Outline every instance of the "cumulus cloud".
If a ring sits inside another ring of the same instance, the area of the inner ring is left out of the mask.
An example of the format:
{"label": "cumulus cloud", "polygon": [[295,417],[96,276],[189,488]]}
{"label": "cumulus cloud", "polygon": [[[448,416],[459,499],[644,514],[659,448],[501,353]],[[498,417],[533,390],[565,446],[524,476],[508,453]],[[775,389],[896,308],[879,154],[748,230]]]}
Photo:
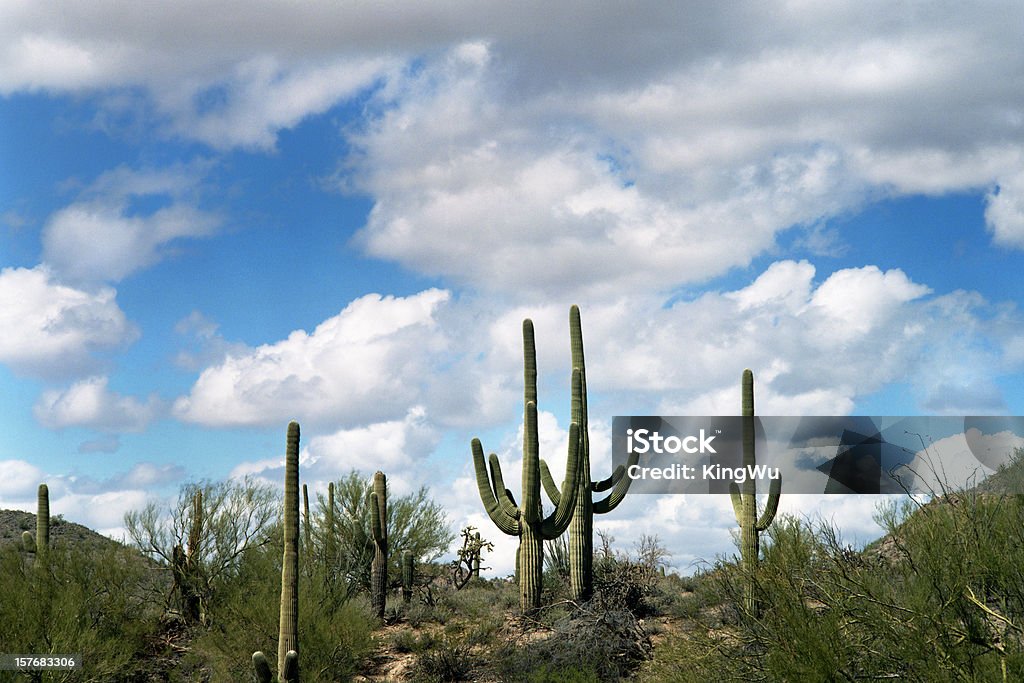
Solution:
{"label": "cumulus cloud", "polygon": [[0,460],[0,500],[8,500],[17,499],[19,495],[24,495],[28,499],[27,492],[32,491],[32,500],[35,500],[36,487],[43,482],[44,472],[36,466],[24,460],[16,459]]}
{"label": "cumulus cloud", "polygon": [[297,329],[284,340],[252,349],[246,353],[229,355],[223,362],[203,370],[188,396],[176,400],[173,413],[182,420],[213,426],[262,425],[294,418],[304,422],[354,425],[399,417],[417,400],[430,356],[443,350],[446,340],[436,325],[436,312],[450,297],[446,291],[432,289],[407,297],[368,295],[351,302],[342,312],[318,325],[311,334]]}
{"label": "cumulus cloud", "polygon": [[[357,470],[368,478],[376,470],[384,471],[388,477],[389,488],[397,495],[403,495],[416,490],[427,481],[431,480],[433,473],[429,460],[440,440],[442,434],[432,423],[422,406],[414,406],[401,418],[323,433],[304,429],[304,444],[299,456],[304,479],[308,481],[313,490],[326,490],[328,483],[347,476],[350,471]],[[284,478],[284,456],[239,463],[231,470],[230,477],[237,478],[252,476],[277,486]]]}
{"label": "cumulus cloud", "polygon": [[313,437],[307,448],[308,465],[319,471],[345,473],[352,469],[379,469],[389,472],[407,471],[427,458],[439,441],[439,433],[429,423],[423,406],[413,406],[403,419],[377,423]]}
{"label": "cumulus cloud", "polygon": [[47,266],[31,268],[6,268],[0,271],[0,325],[5,331],[0,340],[0,360],[18,373],[51,378],[63,378],[89,371],[98,365],[98,353],[117,349],[135,340],[139,333],[117,305],[115,291],[107,286],[92,290],[78,289],[60,283]]}
{"label": "cumulus cloud", "polygon": [[[161,170],[137,171],[121,167],[102,175],[83,192],[79,200],[57,211],[49,218],[43,232],[43,258],[48,265],[67,279],[78,281],[117,281],[166,257],[173,245],[183,239],[209,236],[220,226],[220,218],[193,205],[198,180],[196,168],[180,166]],[[145,211],[133,208],[138,201],[157,202],[157,208]]]}
{"label": "cumulus cloud", "polygon": [[116,432],[141,432],[160,414],[163,404],[157,396],[150,396],[145,402],[130,396],[125,396],[108,389],[108,378],[104,376],[94,376],[75,383],[65,390],[45,390],[34,407],[35,418],[48,429],[59,429],[70,427],[89,427],[103,431]]}

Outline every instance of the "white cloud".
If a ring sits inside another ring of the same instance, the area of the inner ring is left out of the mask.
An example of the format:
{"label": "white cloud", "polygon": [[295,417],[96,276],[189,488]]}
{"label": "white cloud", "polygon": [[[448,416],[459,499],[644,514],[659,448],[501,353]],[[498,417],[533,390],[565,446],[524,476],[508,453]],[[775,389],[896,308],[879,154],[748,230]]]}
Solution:
{"label": "white cloud", "polygon": [[0,271],[0,326],[6,331],[0,338],[0,360],[19,373],[55,378],[73,376],[97,366],[96,353],[119,348],[134,340],[138,334],[117,304],[115,291],[107,286],[89,291],[60,284],[46,266],[31,268],[6,268]]}
{"label": "white cloud", "polygon": [[321,323],[311,334],[297,329],[284,340],[252,349],[244,354],[231,354],[222,362],[203,371],[188,396],[176,400],[173,413],[183,420],[211,426],[259,425],[296,419],[304,423],[353,425],[401,417],[418,400],[430,358],[444,349],[446,341],[436,324],[436,312],[449,298],[448,292],[432,289],[407,297],[368,295],[354,301],[337,315]]}
{"label": "white cloud", "polygon": [[21,495],[28,501],[28,491],[32,492],[31,499],[35,500],[36,487],[44,481],[44,473],[36,466],[24,460],[14,459],[0,460],[0,501],[18,500]]}
{"label": "white cloud", "polygon": [[[136,171],[121,167],[102,175],[84,192],[78,201],[57,211],[49,218],[43,232],[43,258],[46,263],[66,278],[79,281],[117,281],[145,267],[155,264],[169,253],[170,246],[183,239],[209,236],[220,226],[221,219],[192,205],[200,171],[195,168],[177,167],[162,170]],[[132,210],[132,202],[139,199],[161,202],[159,207],[147,212]]]}
{"label": "white cloud", "polygon": [[162,412],[162,402],[155,396],[151,396],[144,402],[134,397],[121,395],[108,389],[108,377],[94,376],[75,383],[65,390],[45,390],[34,407],[35,418],[47,428],[54,429],[83,426],[110,432],[140,432]]}
{"label": "white cloud", "polygon": [[369,470],[381,469],[390,475],[407,475],[432,453],[439,440],[439,433],[428,422],[424,409],[420,406],[413,406],[402,419],[370,424],[365,426],[340,430],[330,434],[315,436],[310,440],[307,449],[308,465],[313,471],[329,474],[347,473],[350,469]]}
{"label": "white cloud", "polygon": [[998,179],[998,188],[988,193],[986,197],[987,205],[985,211],[986,222],[992,231],[996,242],[1011,247],[1024,247],[1024,171],[1020,171]]}

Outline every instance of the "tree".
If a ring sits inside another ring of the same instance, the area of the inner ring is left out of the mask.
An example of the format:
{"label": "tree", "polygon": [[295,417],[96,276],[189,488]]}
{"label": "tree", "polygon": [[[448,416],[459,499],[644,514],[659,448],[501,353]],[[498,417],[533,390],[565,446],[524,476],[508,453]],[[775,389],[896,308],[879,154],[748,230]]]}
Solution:
{"label": "tree", "polygon": [[[416,492],[398,497],[388,496],[387,519],[389,554],[389,576],[401,577],[400,563],[403,552],[411,552],[418,562],[428,562],[437,558],[447,551],[455,536],[451,531],[447,517],[442,507],[431,499],[428,487],[421,487]],[[334,537],[339,566],[349,579],[361,588],[369,588],[371,563],[375,554],[371,527],[370,482],[354,469],[348,475],[335,482]],[[326,526],[328,501],[319,493],[316,535],[322,548],[329,532]]]}
{"label": "tree", "polygon": [[208,603],[218,587],[237,570],[242,555],[248,550],[267,543],[279,512],[279,496],[274,488],[247,477],[241,481],[187,483],[181,488],[176,502],[164,509],[157,502],[150,502],[144,509],[125,513],[124,522],[132,542],[143,552],[155,558],[173,572],[175,587],[168,601],[177,602],[183,616],[189,622],[206,621]]}

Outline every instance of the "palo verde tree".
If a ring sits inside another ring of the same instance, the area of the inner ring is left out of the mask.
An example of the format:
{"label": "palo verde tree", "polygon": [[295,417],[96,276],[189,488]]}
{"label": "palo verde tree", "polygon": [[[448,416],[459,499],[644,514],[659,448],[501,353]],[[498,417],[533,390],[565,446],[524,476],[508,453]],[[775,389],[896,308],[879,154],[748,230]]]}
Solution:
{"label": "palo verde tree", "polygon": [[[329,485],[327,498],[317,493],[317,513],[313,515],[314,552],[322,552],[353,587],[368,591],[371,585],[371,570],[376,551],[374,540],[372,515],[380,512],[371,499],[373,483],[354,469],[347,475]],[[448,550],[454,538],[445,510],[430,497],[428,487],[422,487],[412,493],[396,496],[388,492],[385,514],[388,551],[388,576],[401,577],[401,557],[407,550],[420,562],[431,562]],[[325,533],[330,528],[334,533]]]}
{"label": "palo verde tree", "polygon": [[209,607],[219,587],[234,574],[244,553],[269,542],[269,533],[278,515],[279,495],[273,488],[250,478],[217,482],[188,483],[180,489],[176,502],[166,506],[151,501],[144,509],[127,512],[124,519],[129,538],[144,553],[158,560],[174,574],[175,590],[169,598],[183,606],[182,615],[187,619],[197,619],[204,610],[210,619]]}

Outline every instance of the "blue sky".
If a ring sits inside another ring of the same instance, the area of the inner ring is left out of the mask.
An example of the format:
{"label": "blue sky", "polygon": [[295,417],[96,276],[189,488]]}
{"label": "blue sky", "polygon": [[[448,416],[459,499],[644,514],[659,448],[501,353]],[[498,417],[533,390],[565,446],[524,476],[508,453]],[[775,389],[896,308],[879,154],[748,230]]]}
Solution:
{"label": "blue sky", "polygon": [[[472,523],[498,542],[494,570],[509,572],[515,541],[499,537],[477,501],[468,441],[476,435],[515,473],[521,410],[521,320],[534,318],[539,346],[542,447],[557,468],[568,430],[568,307],[583,309],[596,477],[610,465],[610,418],[622,414],[729,414],[737,411],[742,368],[754,369],[760,414],[1023,414],[1024,320],[1020,311],[1024,255],[1024,61],[1017,30],[1024,12],[1015,2],[914,10],[878,3],[746,3],[712,6],[464,3],[353,6],[264,0],[242,13],[231,3],[180,3],[156,8],[111,1],[57,10],[16,1],[0,6],[0,376],[0,507],[32,510],[38,482],[50,484],[53,511],[117,537],[124,511],[173,495],[186,481],[252,474],[277,483],[287,420],[303,423],[304,475],[317,490],[351,470],[386,470],[397,493],[428,484],[457,527]],[[599,522],[626,550],[641,531],[660,536],[685,572],[696,559],[732,552],[730,505],[715,498],[636,496]],[[854,542],[871,538],[873,498],[790,496],[782,510],[831,517]]]}

